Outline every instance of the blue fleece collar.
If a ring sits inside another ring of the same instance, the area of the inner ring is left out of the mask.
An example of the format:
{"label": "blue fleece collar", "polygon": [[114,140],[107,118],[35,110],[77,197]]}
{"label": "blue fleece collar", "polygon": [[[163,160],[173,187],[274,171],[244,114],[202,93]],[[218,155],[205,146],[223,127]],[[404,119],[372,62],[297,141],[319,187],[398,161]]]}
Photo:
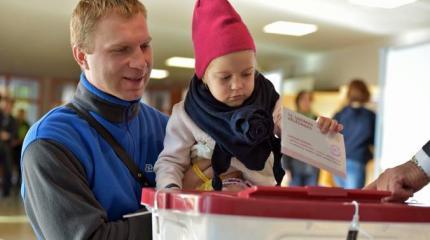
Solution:
{"label": "blue fleece collar", "polygon": [[112,103],[128,107],[130,105],[140,101],[140,99],[135,100],[131,101],[128,101],[120,99],[110,94],[104,92],[97,88],[92,84],[88,81],[84,73],[82,72],[80,76],[80,81],[84,86],[86,89],[100,98],[111,103]]}
{"label": "blue fleece collar", "polygon": [[95,112],[104,118],[112,122],[126,122],[134,118],[138,114],[140,107],[140,99],[132,101],[126,101],[104,92],[97,88],[88,81],[83,72],[80,78],[80,82],[77,87],[73,101],[88,111]]}

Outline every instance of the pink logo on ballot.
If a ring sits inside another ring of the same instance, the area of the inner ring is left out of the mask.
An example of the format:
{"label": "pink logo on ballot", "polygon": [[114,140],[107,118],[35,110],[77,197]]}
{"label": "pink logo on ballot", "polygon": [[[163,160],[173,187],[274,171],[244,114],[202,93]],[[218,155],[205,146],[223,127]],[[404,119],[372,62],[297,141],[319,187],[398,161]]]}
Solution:
{"label": "pink logo on ballot", "polygon": [[339,157],[341,154],[340,148],[338,146],[334,145],[330,145],[330,153],[332,156]]}

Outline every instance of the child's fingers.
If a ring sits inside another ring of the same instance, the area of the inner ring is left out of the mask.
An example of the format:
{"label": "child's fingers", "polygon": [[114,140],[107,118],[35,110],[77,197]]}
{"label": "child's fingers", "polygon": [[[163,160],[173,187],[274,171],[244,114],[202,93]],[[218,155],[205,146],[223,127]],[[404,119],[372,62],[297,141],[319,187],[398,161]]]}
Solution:
{"label": "child's fingers", "polygon": [[338,126],[338,122],[335,120],[331,120],[329,128],[330,133],[331,132],[336,132]]}
{"label": "child's fingers", "polygon": [[321,132],[323,133],[327,133],[329,129],[331,121],[330,119],[323,117],[319,117],[317,120],[318,127],[319,127]]}

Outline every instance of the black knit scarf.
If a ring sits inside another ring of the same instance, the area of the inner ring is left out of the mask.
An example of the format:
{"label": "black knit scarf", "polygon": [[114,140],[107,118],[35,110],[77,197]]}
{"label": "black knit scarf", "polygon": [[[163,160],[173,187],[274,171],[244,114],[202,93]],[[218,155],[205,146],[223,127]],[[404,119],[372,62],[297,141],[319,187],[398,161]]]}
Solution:
{"label": "black knit scarf", "polygon": [[284,172],[281,167],[280,162],[280,140],[273,135],[274,125],[272,114],[275,104],[279,98],[279,94],[275,90],[271,82],[265,78],[262,74],[256,72],[255,77],[255,85],[254,90],[250,97],[239,107],[231,107],[215,99],[202,81],[195,76],[192,78],[185,101],[185,110],[197,126],[213,138],[216,142],[215,148],[211,160],[214,176],[212,183],[214,190],[221,190],[222,183],[219,177],[222,173],[226,172],[230,166],[231,157],[235,157],[245,165],[249,170],[262,170],[271,152],[274,151],[275,161],[273,169],[276,180],[279,184],[282,179]]}

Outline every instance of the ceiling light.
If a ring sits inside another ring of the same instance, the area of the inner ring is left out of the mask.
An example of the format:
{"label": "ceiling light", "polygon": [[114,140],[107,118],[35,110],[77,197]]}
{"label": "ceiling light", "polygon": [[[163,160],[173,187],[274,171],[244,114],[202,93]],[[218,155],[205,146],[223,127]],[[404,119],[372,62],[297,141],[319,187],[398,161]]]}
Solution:
{"label": "ceiling light", "polygon": [[317,25],[292,22],[282,21],[278,21],[267,25],[263,28],[263,31],[267,33],[279,34],[283,35],[302,36],[315,32],[319,28],[316,26]]}
{"label": "ceiling light", "polygon": [[349,0],[349,2],[353,4],[365,6],[370,7],[383,8],[390,9],[395,8],[408,4],[415,2],[417,0]]}
{"label": "ceiling light", "polygon": [[172,57],[166,60],[166,65],[169,66],[175,67],[190,68],[194,68],[195,66],[195,61],[193,58],[177,57]]}
{"label": "ceiling light", "polygon": [[166,70],[156,69],[152,69],[150,76],[150,78],[155,79],[163,79],[169,76],[169,72]]}

